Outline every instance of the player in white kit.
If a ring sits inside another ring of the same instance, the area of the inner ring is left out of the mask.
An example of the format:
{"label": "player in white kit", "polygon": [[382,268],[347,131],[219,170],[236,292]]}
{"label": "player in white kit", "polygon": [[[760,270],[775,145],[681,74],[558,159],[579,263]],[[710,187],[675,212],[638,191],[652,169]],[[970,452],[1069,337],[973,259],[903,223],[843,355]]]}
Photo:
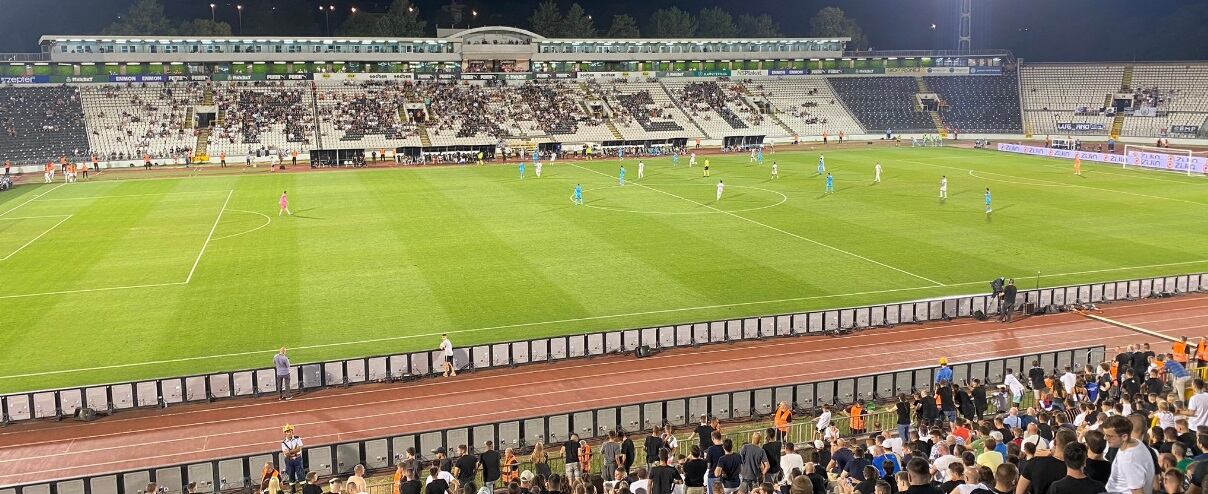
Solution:
{"label": "player in white kit", "polygon": [[749,163],[754,163],[756,160],[756,152],[754,148],[752,148],[750,152]]}
{"label": "player in white kit", "polygon": [[643,161],[639,161],[638,166],[638,178],[644,178],[644,171],[645,165]]}
{"label": "player in white kit", "polygon": [[875,164],[875,176],[874,183],[881,183],[882,168],[879,162]]}
{"label": "player in white kit", "polygon": [[695,166],[696,162],[696,155],[693,151],[690,156],[689,161],[689,166],[691,167]]}
{"label": "player in white kit", "polygon": [[716,192],[716,201],[720,201],[720,199],[722,196],[724,189],[724,184],[721,180],[717,185]]}
{"label": "player in white kit", "polygon": [[539,162],[534,163],[534,168],[535,174],[537,178],[541,178],[542,172],[542,162],[538,161]]}
{"label": "player in white kit", "polygon": [[946,175],[941,177],[939,196],[941,200],[946,200],[948,197],[947,191],[948,189],[948,182]]}
{"label": "player in white kit", "polygon": [[778,168],[778,164],[774,161],[772,166],[771,169],[771,178],[775,179],[779,179]]}

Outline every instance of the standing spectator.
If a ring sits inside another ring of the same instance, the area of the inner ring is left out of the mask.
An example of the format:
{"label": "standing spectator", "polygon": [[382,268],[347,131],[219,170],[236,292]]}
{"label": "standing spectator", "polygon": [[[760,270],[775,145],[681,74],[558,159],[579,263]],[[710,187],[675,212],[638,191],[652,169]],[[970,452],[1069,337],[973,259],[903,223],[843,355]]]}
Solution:
{"label": "standing spectator", "polygon": [[446,334],[442,334],[441,340],[439,348],[443,357],[443,376],[446,377],[456,376],[456,369],[454,365],[454,358],[453,345]]}
{"label": "standing spectator", "polygon": [[437,466],[434,465],[429,468],[429,474],[425,483],[424,494],[447,494],[450,490],[452,479],[451,473],[439,469]]}
{"label": "standing spectator", "polygon": [[671,494],[675,485],[681,483],[682,480],[676,468],[667,465],[669,454],[668,450],[664,449],[659,451],[658,455],[658,460],[655,466],[650,472],[649,476],[650,480],[650,494]]}
{"label": "standing spectator", "polygon": [[618,463],[618,456],[620,453],[620,445],[617,441],[617,430],[609,430],[607,440],[600,445],[600,452],[602,459],[602,474],[606,475],[610,474],[616,470]]}
{"label": "standing spectator", "polygon": [[543,478],[548,478],[552,473],[551,469],[548,464],[548,456],[545,451],[543,443],[537,442],[534,446],[534,448],[530,455],[530,460],[537,475]]}
{"label": "standing spectator", "polygon": [[500,468],[501,479],[506,485],[517,481],[520,477],[519,473],[519,461],[512,447],[505,450],[502,464]]}
{"label": "standing spectator", "polygon": [[903,441],[908,440],[911,420],[911,408],[908,395],[901,392],[898,396],[898,400],[895,406],[897,419],[896,422],[898,436]]}
{"label": "standing spectator", "polygon": [[764,476],[764,482],[769,482],[773,483],[778,482],[782,472],[780,465],[781,454],[783,447],[781,441],[777,439],[779,430],[775,428],[769,428],[764,431],[767,436],[767,441],[762,448],[764,451],[766,460],[769,466]]}
{"label": "standing spectator", "polygon": [[[774,439],[778,441],[784,439],[789,432],[790,425],[792,421],[792,410],[787,402],[783,401],[779,403],[774,416],[774,423],[776,428],[777,434]],[[769,442],[774,438],[769,436]]]}
{"label": "standing spectator", "polygon": [[1105,421],[1101,428],[1109,447],[1118,450],[1112,462],[1111,472],[1107,485],[1108,492],[1137,493],[1151,494],[1153,490],[1155,467],[1148,448],[1138,440],[1133,438],[1133,423],[1123,416],[1112,416]]}
{"label": "standing spectator", "polygon": [[709,423],[707,415],[702,414],[700,417],[700,423],[694,430],[694,435],[697,439],[701,450],[704,451],[708,449],[712,444],[711,439],[712,433],[714,430]]}
{"label": "standing spectator", "polygon": [[1008,368],[1003,379],[1003,383],[1011,393],[1013,405],[1017,405],[1021,403],[1023,394],[1025,387],[1014,374],[1012,369]]}
{"label": "standing spectator", "polygon": [[654,465],[658,460],[658,451],[664,447],[664,443],[660,435],[659,427],[655,426],[651,428],[650,434],[645,439],[644,445],[646,466],[648,472],[652,469]]}
{"label": "standing spectator", "polygon": [[1017,466],[1013,463],[1005,462],[995,469],[994,479],[995,485],[993,490],[997,494],[1008,494],[1015,491],[1015,487],[1019,474]]}
{"label": "standing spectator", "polygon": [[[403,468],[403,477],[398,487],[399,494],[422,494],[423,485],[416,474],[409,468]],[[308,493],[304,492],[303,494],[321,494],[321,490],[319,493]]]}
{"label": "standing spectator", "polygon": [[1089,478],[1104,484],[1108,481],[1111,471],[1111,463],[1103,458],[1107,444],[1103,432],[1099,430],[1087,430],[1084,434],[1084,441],[1087,448],[1087,458],[1084,471]]}
{"label": "standing spectator", "polygon": [[816,421],[816,427],[819,434],[823,433],[830,425],[832,415],[831,406],[828,404],[823,405],[822,411]]}
{"label": "standing spectator", "polygon": [[481,469],[484,485],[487,489],[494,490],[496,482],[500,480],[501,475],[500,462],[500,454],[494,447],[493,441],[486,441],[484,445],[484,450],[479,456],[479,464]]}
{"label": "standing spectator", "polygon": [[1166,373],[1170,376],[1172,383],[1172,389],[1177,395],[1179,399],[1185,399],[1187,386],[1188,382],[1190,382],[1191,376],[1184,363],[1180,362],[1173,358],[1173,355],[1168,355],[1165,366]]}
{"label": "standing spectator", "polygon": [[733,442],[728,438],[723,440],[721,446],[725,453],[718,461],[716,468],[714,470],[714,477],[720,480],[725,494],[732,494],[740,489],[741,472],[744,467],[743,457],[739,454],[733,452]]}
{"label": "standing spectator", "polygon": [[1196,379],[1193,383],[1195,394],[1187,401],[1187,410],[1182,413],[1189,417],[1189,426],[1193,429],[1199,430],[1200,427],[1208,426],[1208,390],[1203,379]]}
{"label": "standing spectator", "polygon": [[1049,486],[1045,494],[1098,494],[1104,492],[1105,484],[1090,478],[1083,472],[1087,458],[1087,446],[1077,442],[1072,442],[1064,445],[1062,450],[1066,475]]}
{"label": "standing spectator", "polygon": [[710,436],[712,444],[705,452],[705,459],[707,463],[707,469],[705,487],[707,494],[723,494],[712,491],[714,482],[720,478],[718,474],[720,460],[726,453],[723,445],[724,443],[720,432],[715,430]]}
{"label": "standing spectator", "polygon": [[290,385],[290,362],[287,356],[287,349],[283,346],[274,358],[275,378],[276,385],[279,392],[279,400],[288,400],[292,398],[289,393]]}
{"label": "standing spectator", "polygon": [[[323,492],[322,486],[318,481],[319,475],[317,471],[312,471],[306,474],[306,482],[302,489],[302,494],[322,494]],[[420,494],[418,488],[414,492],[406,491],[400,491],[400,494]]]}
{"label": "standing spectator", "polygon": [[353,470],[353,475],[348,478],[345,483],[345,487],[350,487],[352,492],[356,493],[367,492],[367,484],[364,478],[365,468],[362,464],[357,464]]}
{"label": "standing spectator", "polygon": [[285,471],[283,477],[289,483],[291,492],[296,492],[297,485],[302,482],[304,474],[302,456],[303,440],[294,434],[295,430],[293,426],[288,424],[283,427],[284,438],[281,444],[282,457],[285,463]]}
{"label": "standing spectator", "polygon": [[458,445],[458,458],[455,463],[452,473],[460,485],[464,485],[474,480],[477,473],[478,458],[473,454],[469,452],[466,445]]}
{"label": "standing spectator", "polygon": [[632,466],[636,458],[636,449],[632,438],[633,434],[625,433],[625,438],[621,445],[620,451],[621,455],[621,459],[618,466],[623,468],[627,473],[632,472]]}
{"label": "standing spectator", "polygon": [[762,447],[763,438],[761,432],[754,432],[751,437],[751,442],[743,446],[740,452],[742,459],[742,466],[741,475],[742,487],[745,492],[750,492],[753,487],[763,482],[764,477],[769,471],[769,461]]}
{"label": "standing spectator", "polygon": [[804,460],[802,456],[796,452],[795,445],[790,442],[784,442],[783,454],[780,458],[780,469],[783,475],[781,480],[786,483],[792,480],[790,477],[794,470],[803,471],[804,467]]}
{"label": "standing spectator", "polygon": [[1064,460],[1064,449],[1067,445],[1077,443],[1077,437],[1073,430],[1062,428],[1055,433],[1051,450],[1038,448],[1037,456],[1025,463],[1021,470],[1021,477],[1017,486],[1017,494],[1047,494],[1052,484],[1066,475],[1067,471],[1067,466]]}
{"label": "standing spectator", "polygon": [[577,433],[572,433],[567,441],[562,444],[561,452],[565,461],[564,471],[567,479],[578,479],[583,470],[579,462],[579,450],[581,446]]}
{"label": "standing spectator", "polygon": [[948,365],[948,361],[946,357],[939,358],[940,367],[935,374],[935,379],[933,384],[940,384],[946,381],[947,382],[952,383],[953,371]]}
{"label": "standing spectator", "polygon": [[704,481],[708,474],[708,462],[702,458],[703,454],[699,447],[695,445],[692,447],[687,460],[682,466],[683,472],[683,479],[685,487],[685,494],[704,494],[705,488]]}

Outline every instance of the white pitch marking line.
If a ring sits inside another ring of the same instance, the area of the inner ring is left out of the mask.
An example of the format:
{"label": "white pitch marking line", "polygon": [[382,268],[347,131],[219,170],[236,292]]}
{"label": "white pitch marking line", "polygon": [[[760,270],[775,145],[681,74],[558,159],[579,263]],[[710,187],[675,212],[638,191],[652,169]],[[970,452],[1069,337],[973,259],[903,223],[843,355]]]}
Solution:
{"label": "white pitch marking line", "polygon": [[[501,400],[497,398],[445,405],[432,406],[415,409],[385,412],[350,418],[343,418],[338,421],[345,422],[386,417],[402,414],[429,411],[455,407],[460,408],[477,405],[493,403]],[[726,384],[743,385],[767,381],[770,378],[758,378],[735,382],[715,383],[694,386],[687,388],[676,388],[680,391],[688,391],[712,388]],[[510,411],[527,411],[531,409],[540,409],[571,404],[575,405],[597,401],[603,398],[595,398],[586,400],[513,409]],[[380,429],[398,427],[398,423],[390,425],[335,433],[320,434],[311,438],[368,432]],[[204,437],[218,437],[230,435],[239,435],[276,429],[276,427],[220,433],[207,435]],[[640,384],[681,379],[679,375],[669,377],[658,377],[627,382],[627,384]],[[0,464],[13,462],[64,456],[60,453],[6,460],[0,460]],[[751,367],[751,370],[761,370],[795,366],[800,364],[796,362]],[[145,448],[156,444],[178,442],[184,440],[180,438],[142,443],[135,446]],[[84,450],[78,452],[97,452],[132,447],[128,445],[120,445]],[[901,351],[882,352],[870,355],[868,357],[877,357],[890,354],[917,353],[917,350],[905,350]],[[579,389],[586,391],[599,388],[610,388],[621,386],[620,384],[606,384],[583,387]],[[1020,347],[1019,350],[1047,349],[1051,343]],[[731,369],[697,374],[703,376],[732,374]],[[981,355],[997,355],[994,350],[962,355],[966,357],[975,357]],[[943,345],[933,348],[952,348],[966,346],[968,342],[959,342],[948,345]],[[1103,328],[1088,328],[1051,334],[1069,334],[1101,329]],[[879,367],[880,363],[866,366],[849,367],[845,370],[860,370]],[[564,391],[547,391],[545,392],[529,393],[528,396],[554,395]],[[329,423],[328,419],[314,422],[303,422],[295,425],[308,426]],[[830,359],[824,359],[816,362],[835,362],[851,360],[849,356]],[[660,389],[634,394],[627,397],[640,396],[665,392]],[[261,443],[234,445],[216,449],[229,449],[254,446]],[[1105,340],[1132,337],[1136,337],[1136,333],[1101,338]],[[153,456],[141,458],[133,458],[133,460],[149,460],[165,456],[174,456],[182,453]],[[339,405],[335,408],[359,407],[364,405]],[[274,416],[289,415],[295,412],[286,412],[269,415]],[[488,415],[500,413],[497,410],[478,415]],[[430,420],[408,424],[417,425],[434,421]],[[4,475],[0,478],[12,477],[17,475]],[[444,422],[447,417],[434,420]],[[475,418],[478,416],[472,415],[463,418]],[[131,457],[121,461],[131,461]],[[232,421],[243,419],[226,419]]]}
{"label": "white pitch marking line", "polygon": [[[928,278],[872,259],[858,254],[793,233],[725,210],[662,190],[647,186],[639,182],[631,182],[636,186],[641,187],[673,197],[693,203],[698,205],[778,232],[820,246],[899,272],[931,283],[940,287],[949,286],[942,283]],[[597,174],[612,177],[601,172],[575,164],[570,165]]]}
{"label": "white pitch marking line", "polygon": [[237,212],[260,215],[265,218],[265,223],[253,229],[238,233],[214,238],[213,240],[221,240],[240,236],[254,232],[267,226],[272,222],[271,217],[260,212],[252,211],[229,209],[230,212]]}
{"label": "white pitch marking line", "polygon": [[63,201],[92,200],[118,198],[141,197],[165,196],[201,194],[224,192],[229,192],[231,189],[225,189],[221,190],[191,191],[162,192],[158,193],[131,194],[119,195],[110,195],[88,196],[42,199],[37,199],[42,202],[49,201]]}
{"label": "white pitch marking line", "polygon": [[23,298],[41,296],[58,295],[97,292],[112,291],[130,289],[158,287],[182,285],[186,282],[170,282],[168,283],[144,284],[123,286],[81,289],[67,290],[26,294],[0,295],[0,299],[8,299]]}
{"label": "white pitch marking line", "polygon": [[18,253],[33,243],[47,234],[72,217],[72,215],[68,215],[62,219],[51,227],[27,242],[6,256],[0,259],[0,261],[5,261]]}
{"label": "white pitch marking line", "polygon": [[53,215],[40,215],[34,216],[16,217],[12,217],[0,218],[0,221],[11,221],[31,219],[54,218],[59,218],[66,217],[72,215],[58,214]]}
{"label": "white pitch marking line", "polygon": [[13,211],[40,198],[53,191],[67,184],[65,183],[61,183],[56,186],[51,188],[51,189],[41,193],[26,201],[12,208],[7,210],[0,214],[0,216],[4,216]]}
{"label": "white pitch marking line", "polygon": [[190,270],[186,279],[183,283],[188,284],[191,280],[199,263],[207,248],[220,221],[233,194],[234,190],[233,189],[228,192],[228,195],[222,206],[202,247]]}

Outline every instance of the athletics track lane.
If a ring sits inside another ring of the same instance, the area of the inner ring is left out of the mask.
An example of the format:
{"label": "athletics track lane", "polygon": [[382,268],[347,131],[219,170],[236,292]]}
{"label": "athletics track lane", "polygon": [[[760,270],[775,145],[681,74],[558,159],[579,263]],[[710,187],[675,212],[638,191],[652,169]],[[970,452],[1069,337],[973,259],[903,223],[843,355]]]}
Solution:
{"label": "athletics track lane", "polygon": [[[431,379],[405,384],[376,384],[312,392],[289,401],[239,399],[211,404],[177,406],[169,409],[128,411],[87,424],[41,422],[12,426],[0,432],[0,486],[263,453],[276,449],[282,424],[293,423],[309,446],[501,421],[562,412],[800,382],[879,373],[933,365],[941,354],[956,363],[1094,345],[1108,346],[1146,342],[1160,343],[1158,339],[1070,313],[1019,319],[1010,325],[968,319],[874,330],[836,338],[820,336],[767,340],[666,351],[641,361],[625,355],[475,372],[448,379]],[[1208,333],[1208,295],[1193,295],[1170,299],[1104,305],[1101,315],[1168,335],[1200,336]]]}

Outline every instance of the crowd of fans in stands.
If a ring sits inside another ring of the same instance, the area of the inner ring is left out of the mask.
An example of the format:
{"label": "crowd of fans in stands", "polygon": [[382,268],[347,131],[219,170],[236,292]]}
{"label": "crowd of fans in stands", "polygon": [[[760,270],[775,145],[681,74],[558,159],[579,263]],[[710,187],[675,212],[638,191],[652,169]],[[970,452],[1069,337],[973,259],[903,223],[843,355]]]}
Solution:
{"label": "crowd of fans in stands", "polygon": [[262,135],[274,131],[273,125],[282,125],[286,142],[309,145],[314,126],[313,108],[308,104],[304,104],[306,88],[281,82],[256,82],[232,87],[217,92],[215,100],[223,115],[221,124],[217,125],[215,137],[233,144],[237,142],[246,144],[260,143]]}
{"label": "crowd of fans in stands", "polygon": [[321,105],[326,102],[334,103],[334,111],[329,113],[325,112],[319,117],[326,123],[343,132],[342,140],[359,140],[366,135],[381,135],[389,139],[401,139],[416,135],[415,125],[401,122],[399,111],[407,102],[415,98],[416,91],[411,83],[401,84],[369,83],[360,84],[345,83],[343,87],[336,89],[327,89],[316,92]]}
{"label": "crowd of fans in stands", "polygon": [[[737,85],[724,89],[716,82],[695,82],[685,85],[680,93],[681,101],[687,108],[692,117],[707,120],[711,118],[705,112],[714,111],[733,128],[737,129],[749,127],[731,108],[729,103],[737,98],[737,93],[741,90],[741,86]],[[757,126],[759,121],[753,121]]]}
{"label": "crowd of fans in stands", "polygon": [[[604,443],[594,445],[572,434],[565,442],[550,446],[538,443],[526,455],[514,447],[498,451],[490,441],[478,453],[464,445],[452,457],[441,447],[429,465],[412,447],[398,463],[391,487],[396,494],[740,494],[1072,494],[1125,493],[1202,494],[1208,486],[1208,393],[1203,377],[1208,351],[1204,338],[1197,343],[1184,339],[1162,354],[1145,345],[1118,349],[1109,361],[1079,369],[1043,369],[1037,360],[1021,379],[1007,368],[1002,384],[992,388],[975,379],[962,384],[953,383],[953,370],[942,360],[934,385],[912,396],[900,395],[885,419],[874,422],[866,404],[857,403],[843,411],[827,405],[809,422],[793,423],[794,410],[781,403],[768,430],[740,436],[725,435],[718,420],[704,416],[689,437],[679,438],[669,426],[631,433],[611,431]],[[331,491],[349,494],[368,492],[362,466],[348,480],[332,480]],[[263,486],[272,494],[279,494],[272,466],[266,467]],[[818,437],[793,444],[788,437]],[[808,436],[793,427],[810,427]],[[561,468],[551,465],[561,457]]]}

